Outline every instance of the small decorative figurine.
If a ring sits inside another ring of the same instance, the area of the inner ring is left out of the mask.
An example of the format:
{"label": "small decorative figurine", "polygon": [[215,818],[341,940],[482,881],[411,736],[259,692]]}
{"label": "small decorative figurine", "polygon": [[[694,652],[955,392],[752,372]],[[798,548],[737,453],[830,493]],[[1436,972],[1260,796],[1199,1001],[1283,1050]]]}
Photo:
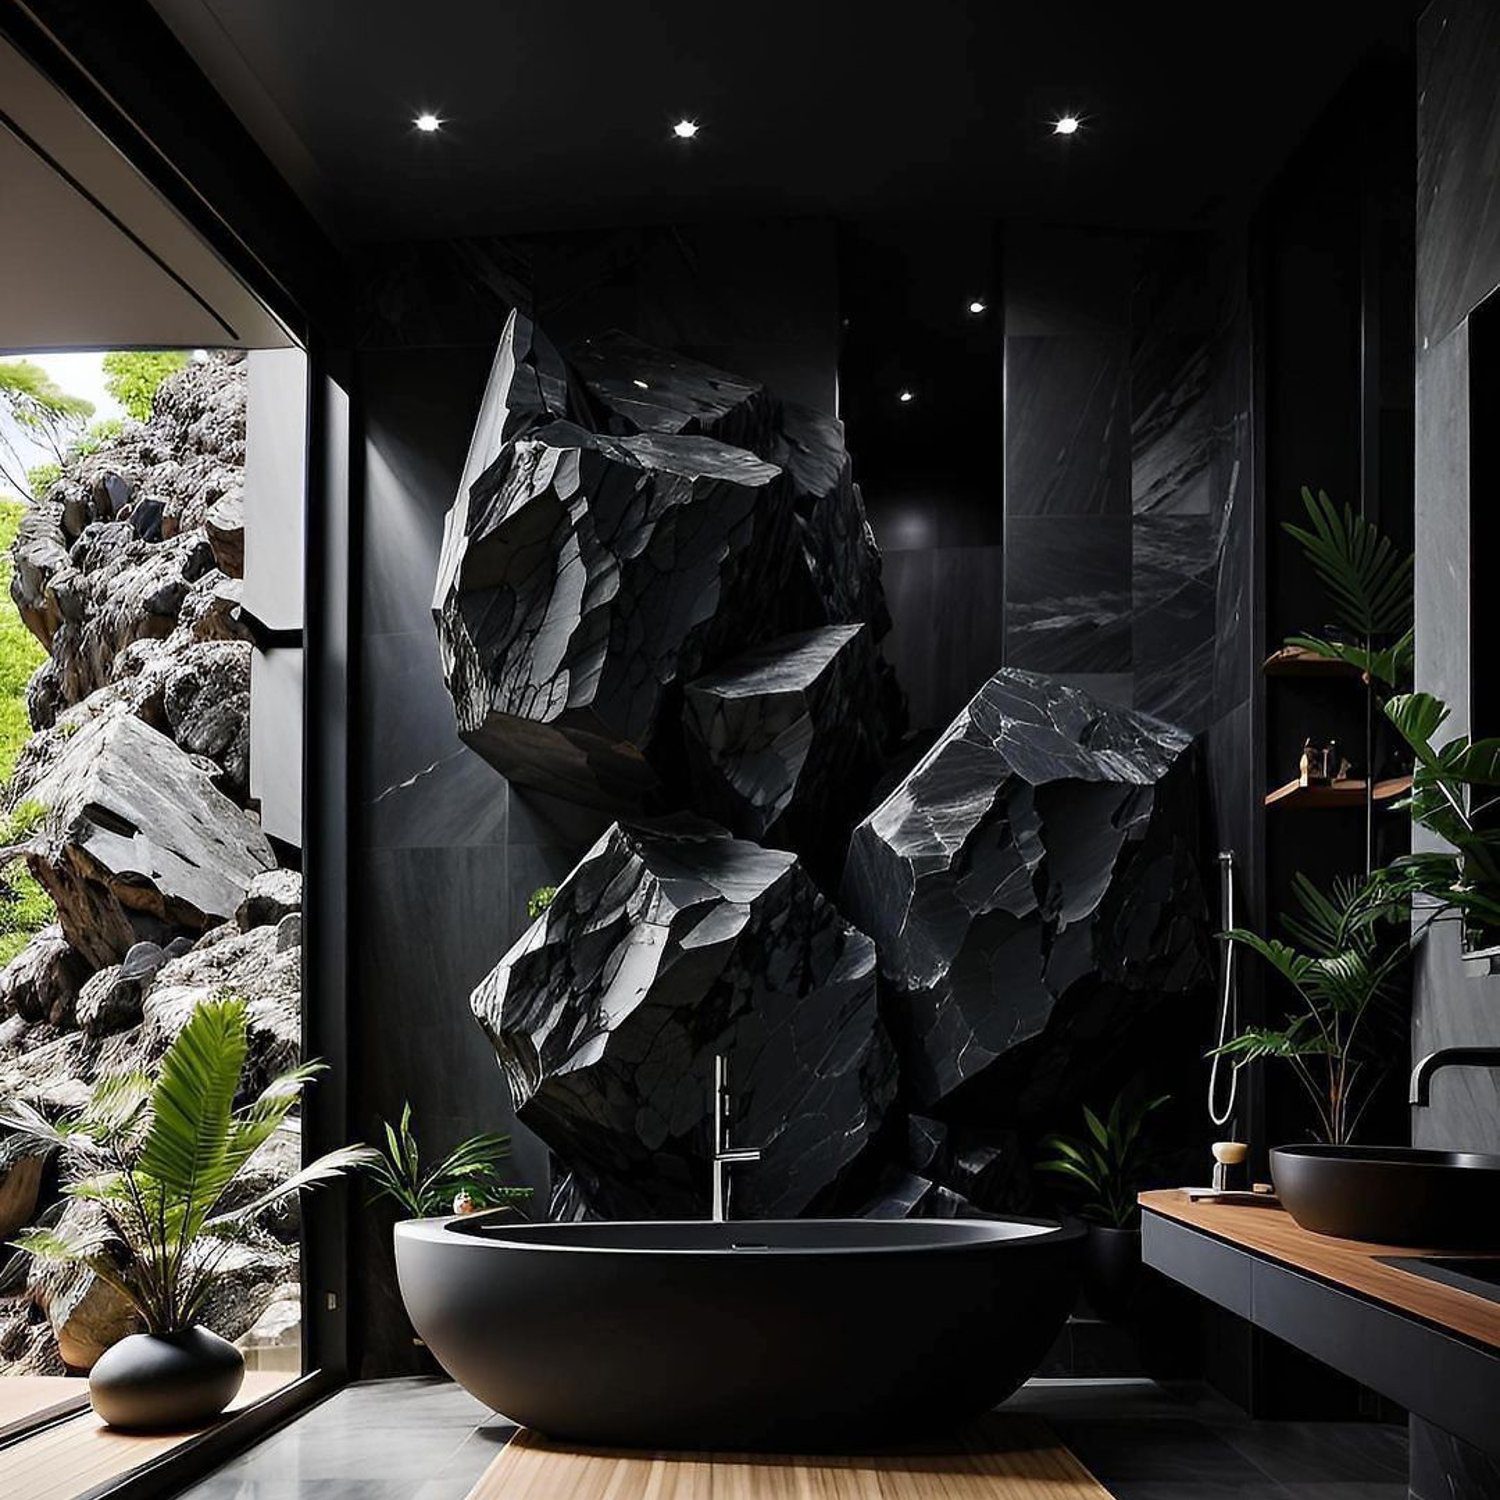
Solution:
{"label": "small decorative figurine", "polygon": [[453,1213],[460,1215],[467,1215],[476,1211],[476,1205],[470,1193],[466,1190],[460,1190],[453,1199]]}
{"label": "small decorative figurine", "polygon": [[1303,787],[1326,785],[1332,780],[1336,745],[1332,742],[1325,746],[1317,746],[1310,738],[1305,741],[1299,761],[1299,784]]}

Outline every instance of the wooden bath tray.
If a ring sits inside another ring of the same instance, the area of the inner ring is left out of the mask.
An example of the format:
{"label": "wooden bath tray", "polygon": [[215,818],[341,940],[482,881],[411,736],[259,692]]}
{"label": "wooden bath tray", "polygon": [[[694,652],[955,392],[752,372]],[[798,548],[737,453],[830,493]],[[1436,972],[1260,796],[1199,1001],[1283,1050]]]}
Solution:
{"label": "wooden bath tray", "polygon": [[1047,1500],[1110,1500],[1107,1492],[1044,1424],[1034,1418],[996,1414],[959,1439],[939,1447],[861,1456],[672,1453],[570,1448],[521,1429],[509,1442],[470,1493],[469,1500]]}

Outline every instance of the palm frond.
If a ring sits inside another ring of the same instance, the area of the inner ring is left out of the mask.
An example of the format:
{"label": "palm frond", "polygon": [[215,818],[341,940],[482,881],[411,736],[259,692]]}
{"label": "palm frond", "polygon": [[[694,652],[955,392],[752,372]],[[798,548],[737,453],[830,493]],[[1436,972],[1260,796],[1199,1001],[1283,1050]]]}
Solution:
{"label": "palm frond", "polygon": [[233,1103],[248,1050],[247,1012],[244,1000],[231,996],[202,1002],[194,1011],[164,1054],[152,1097],[152,1116],[137,1163],[140,1171],[156,1183],[163,1194],[182,1207],[184,1232],[190,1237],[218,1199],[230,1177],[227,1155]]}
{"label": "palm frond", "polygon": [[1309,523],[1306,527],[1287,524],[1284,529],[1299,542],[1326,589],[1336,614],[1333,623],[1359,638],[1402,635],[1409,626],[1413,607],[1413,562],[1411,556],[1397,550],[1388,537],[1346,503],[1341,510],[1324,492],[1303,487],[1302,496]]}
{"label": "palm frond", "polygon": [[327,1183],[350,1169],[371,1167],[379,1153],[366,1146],[349,1146],[330,1152],[310,1163],[244,1205],[207,1219],[203,1228],[213,1230],[251,1218],[270,1207],[305,1189]]}

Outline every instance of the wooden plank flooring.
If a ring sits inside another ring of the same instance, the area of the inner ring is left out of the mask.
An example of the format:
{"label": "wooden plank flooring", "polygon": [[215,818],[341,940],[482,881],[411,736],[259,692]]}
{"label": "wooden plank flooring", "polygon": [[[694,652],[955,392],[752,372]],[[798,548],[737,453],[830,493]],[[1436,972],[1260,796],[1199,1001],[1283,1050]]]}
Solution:
{"label": "wooden plank flooring", "polygon": [[[34,1500],[73,1500],[99,1485],[151,1461],[192,1440],[197,1431],[160,1434],[125,1434],[108,1429],[90,1410],[0,1450],[0,1497]],[[247,1372],[241,1391],[229,1410],[248,1406],[296,1378],[280,1372]]]}
{"label": "wooden plank flooring", "polygon": [[82,1377],[52,1376],[18,1376],[0,1376],[0,1441],[33,1424],[50,1419],[87,1400],[87,1380]]}
{"label": "wooden plank flooring", "polygon": [[1299,1227],[1284,1209],[1190,1201],[1181,1189],[1161,1189],[1140,1194],[1140,1206],[1244,1249],[1269,1258],[1485,1344],[1500,1348],[1500,1304],[1468,1291],[1438,1283],[1379,1262],[1381,1256],[1418,1256],[1423,1250],[1370,1244],[1315,1234]]}
{"label": "wooden plank flooring", "polygon": [[1109,1500],[1108,1494],[1044,1424],[1034,1419],[998,1414],[979,1425],[964,1439],[938,1450],[859,1456],[806,1456],[660,1453],[567,1448],[524,1430],[514,1436],[470,1493],[469,1500]]}

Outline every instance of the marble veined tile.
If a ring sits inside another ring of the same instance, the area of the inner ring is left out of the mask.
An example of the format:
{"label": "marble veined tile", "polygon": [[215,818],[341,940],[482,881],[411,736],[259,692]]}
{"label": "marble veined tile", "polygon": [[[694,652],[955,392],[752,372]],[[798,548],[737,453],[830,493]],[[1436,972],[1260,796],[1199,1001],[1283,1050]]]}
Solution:
{"label": "marble veined tile", "polygon": [[1132,664],[1131,524],[1128,515],[1080,521],[1054,517],[1016,517],[1008,524],[1006,557],[1006,665],[1039,671],[1106,673],[1130,671]]}
{"label": "marble veined tile", "polygon": [[1013,337],[1005,339],[1006,508],[1008,516],[1084,516],[1124,514],[1130,505],[1129,369],[1127,340],[1120,334],[1066,334],[1053,336]]}

